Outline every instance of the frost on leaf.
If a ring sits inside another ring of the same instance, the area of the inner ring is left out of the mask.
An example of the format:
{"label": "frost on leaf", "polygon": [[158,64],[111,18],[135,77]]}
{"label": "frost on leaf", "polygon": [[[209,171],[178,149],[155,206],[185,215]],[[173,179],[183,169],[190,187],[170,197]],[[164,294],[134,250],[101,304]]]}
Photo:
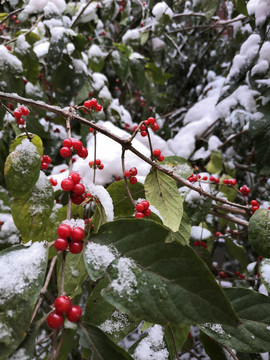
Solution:
{"label": "frost on leaf", "polygon": [[98,327],[106,333],[111,334],[117,333],[124,330],[126,326],[127,327],[130,324],[128,319],[126,315],[123,313],[117,310],[115,310],[111,315],[109,319],[108,319]]}
{"label": "frost on leaf", "polygon": [[[117,271],[118,274],[116,279],[113,280],[110,286],[114,292],[116,292],[120,297],[129,296],[133,295],[136,291],[137,282],[136,277],[133,270],[137,268],[136,264],[135,263],[132,259],[121,257],[118,262],[117,264],[112,264],[113,268]],[[131,300],[130,296],[129,299]]]}

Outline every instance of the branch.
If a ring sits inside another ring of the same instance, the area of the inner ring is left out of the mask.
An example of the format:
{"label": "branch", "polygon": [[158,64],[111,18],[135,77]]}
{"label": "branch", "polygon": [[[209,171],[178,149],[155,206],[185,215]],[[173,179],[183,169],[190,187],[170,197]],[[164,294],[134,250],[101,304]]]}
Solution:
{"label": "branch", "polygon": [[[192,184],[188,181],[174,174],[173,171],[164,168],[144,155],[132,146],[130,139],[125,140],[112,133],[103,127],[89,121],[76,114],[72,114],[73,119],[89,126],[118,143],[126,150],[128,150],[132,152],[147,163],[169,176],[178,182],[182,185],[187,187],[197,192],[201,195],[209,198],[216,201],[230,206],[239,208],[245,210],[248,215],[250,211],[250,207],[235,203],[223,198],[218,197],[207,192],[202,189],[198,188]],[[65,119],[68,115],[66,111],[56,106],[48,105],[41,101],[37,101],[30,99],[24,98],[17,95],[0,92],[0,99],[10,102],[17,102],[34,107],[63,116]]]}
{"label": "branch", "polygon": [[71,28],[73,28],[79,19],[90,4],[93,0],[89,0],[88,2],[82,9],[71,25]]}
{"label": "branch", "polygon": [[235,223],[242,226],[247,227],[248,227],[248,221],[243,220],[236,217],[227,215],[219,212],[210,210],[209,213],[210,214],[214,216],[222,218]]}
{"label": "branch", "polygon": [[1,26],[4,22],[5,23],[6,20],[12,16],[22,11],[24,9],[17,9],[7,15],[1,22],[0,20],[0,24]]}
{"label": "branch", "polygon": [[41,291],[39,300],[35,308],[31,318],[30,324],[32,323],[40,307],[43,300],[45,294],[47,290],[52,273],[58,256],[57,254],[52,260],[50,266],[45,282],[45,283]]}
{"label": "branch", "polygon": [[171,334],[172,339],[175,353],[176,357],[177,360],[180,360],[178,352],[176,345],[176,342],[174,334],[172,329],[171,326],[168,326],[169,330]]}

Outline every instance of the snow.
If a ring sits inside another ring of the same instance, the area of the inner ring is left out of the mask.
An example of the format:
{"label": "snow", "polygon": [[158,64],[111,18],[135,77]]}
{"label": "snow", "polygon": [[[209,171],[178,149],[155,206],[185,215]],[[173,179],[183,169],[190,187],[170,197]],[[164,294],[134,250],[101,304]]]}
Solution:
{"label": "snow", "polygon": [[235,56],[233,60],[233,63],[227,78],[227,82],[229,82],[231,78],[238,76],[240,72],[246,70],[247,68],[252,62],[258,53],[261,39],[259,35],[257,34],[251,34],[248,38],[242,45],[240,49],[240,53]]}
{"label": "snow", "polygon": [[37,85],[33,85],[29,80],[25,86],[25,89],[26,93],[29,97],[33,97],[35,98],[40,97],[38,98],[43,98],[43,91],[41,89],[39,84]]}
{"label": "snow", "polygon": [[94,59],[98,60],[99,58],[103,58],[105,55],[99,46],[95,44],[91,45],[91,46],[88,51],[88,57]]}
{"label": "snow", "polygon": [[19,243],[19,232],[16,227],[12,218],[11,214],[5,213],[0,213],[0,222],[1,220],[2,224],[0,227],[0,245],[4,244],[13,245]]}
{"label": "snow", "polygon": [[123,36],[122,38],[122,42],[126,44],[137,42],[139,41],[140,37],[140,31],[139,33],[138,29],[134,29],[130,30],[127,30]]}
{"label": "snow", "polygon": [[102,186],[101,185],[97,185],[88,182],[86,185],[86,190],[91,193],[91,195],[97,197],[104,209],[106,216],[107,221],[113,221],[114,219],[114,211],[112,199],[109,194],[107,190]]}
{"label": "snow", "polygon": [[14,170],[19,173],[23,174],[27,174],[31,171],[30,167],[33,161],[40,157],[36,149],[35,145],[32,144],[28,139],[24,139],[15,149],[13,153],[12,160],[12,165]]}
{"label": "snow", "polygon": [[173,16],[173,12],[169,6],[163,1],[161,2],[159,2],[153,7],[152,12],[156,20],[162,19],[160,18],[165,14],[169,16],[171,19]]}
{"label": "snow", "polygon": [[106,272],[107,268],[110,264],[115,258],[115,257],[119,255],[116,249],[112,246],[109,247],[104,245],[97,244],[97,243],[90,242],[86,245],[84,254],[87,264],[92,268],[99,271]]}
{"label": "snow", "polygon": [[140,341],[139,345],[135,348],[134,353],[132,357],[136,360],[165,360],[169,359],[169,353],[165,346],[164,337],[164,332],[162,326],[156,324],[149,330],[148,334],[145,338]]}
{"label": "snow", "polygon": [[191,229],[190,237],[195,240],[204,240],[208,239],[212,235],[210,231],[207,229],[203,228],[200,226],[192,226]]}
{"label": "snow", "polygon": [[25,35],[21,34],[22,35],[19,35],[16,41],[16,53],[17,51],[20,55],[24,55],[27,54],[28,50],[29,49],[31,48],[30,44],[25,40]]}
{"label": "snow", "polygon": [[22,249],[16,249],[1,256],[0,257],[0,270],[1,274],[0,281],[0,305],[8,301],[13,297],[24,292],[31,283],[36,282],[40,274],[40,267],[46,260],[46,255],[47,251],[44,242],[36,242],[29,247],[26,247]]}
{"label": "snow", "polygon": [[[87,23],[93,20],[97,19],[97,13],[96,15],[97,7],[97,2],[95,1],[93,1],[84,11],[83,13],[78,20],[77,24],[82,23]],[[77,18],[83,7],[85,7],[86,3],[83,3],[79,4],[78,10],[74,16],[72,20],[74,21]]]}
{"label": "snow", "polygon": [[128,319],[126,315],[123,313],[117,310],[115,310],[111,315],[109,319],[108,319],[98,327],[106,333],[111,334],[116,333],[122,331],[130,324]]}
{"label": "snow", "polygon": [[56,4],[51,1],[50,0],[44,8],[44,14],[46,18],[48,17],[57,16],[61,14],[60,10],[59,9]]}
{"label": "snow", "polygon": [[50,204],[45,201],[48,197],[48,188],[49,182],[44,172],[40,170],[40,174],[39,178],[31,192],[31,195],[28,201],[29,203],[29,213],[33,216],[38,215],[36,214],[41,214],[49,208],[50,208]]}
{"label": "snow", "polygon": [[15,56],[10,53],[4,45],[0,45],[0,69],[3,70],[12,70],[16,72],[20,72],[23,70],[21,61]]}
{"label": "snow", "polygon": [[25,7],[24,12],[29,13],[29,14],[41,11],[50,3],[52,3],[56,6],[60,13],[61,13],[65,10],[66,6],[66,2],[63,0],[30,0],[27,6]]}
{"label": "snow", "polygon": [[261,262],[260,272],[263,279],[269,288],[270,286],[270,259],[264,258],[263,259]]}
{"label": "snow", "polygon": [[255,15],[255,18],[256,26],[262,26],[265,22],[268,16],[270,16],[270,4],[269,0],[250,0],[247,4],[247,10],[250,16],[251,15]]}
{"label": "snow", "polygon": [[21,348],[19,349],[8,358],[7,360],[32,360],[30,356],[28,356],[25,349],[23,348]]}
{"label": "snow", "polygon": [[[135,263],[132,259],[123,257],[121,257],[118,261],[118,263],[116,264],[111,265],[118,270],[118,277],[111,282],[110,287],[111,288],[117,293],[119,297],[125,297],[129,295],[133,295],[135,291],[135,287],[137,286],[137,282],[136,277],[133,271],[133,269],[138,269]],[[129,301],[131,301],[131,297],[128,297]]]}
{"label": "snow", "polygon": [[33,49],[37,56],[39,58],[44,56],[47,55],[49,48],[50,42],[45,39],[39,41],[34,44],[34,48]]}
{"label": "snow", "polygon": [[108,81],[107,77],[103,74],[99,73],[94,73],[90,76],[92,76],[92,85],[93,87],[96,91],[100,91]]}
{"label": "snow", "polygon": [[63,221],[62,220],[62,224],[66,224],[68,225],[72,228],[77,227],[79,227],[83,229],[85,228],[85,224],[83,219],[73,219],[73,218],[69,220],[67,219]]}

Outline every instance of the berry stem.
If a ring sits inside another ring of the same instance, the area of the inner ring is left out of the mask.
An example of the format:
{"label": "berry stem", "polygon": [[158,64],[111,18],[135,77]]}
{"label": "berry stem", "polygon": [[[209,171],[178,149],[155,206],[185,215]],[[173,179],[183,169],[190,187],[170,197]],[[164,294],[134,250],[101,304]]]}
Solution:
{"label": "berry stem", "polygon": [[130,200],[134,208],[135,209],[136,209],[136,205],[134,200],[129,189],[127,179],[124,174],[125,174],[125,151],[126,151],[124,147],[122,147],[122,153],[121,157],[122,165],[122,169],[124,177],[125,187]]}
{"label": "berry stem", "polygon": [[174,350],[175,354],[177,360],[180,360],[178,353],[178,352],[176,344],[175,336],[171,327],[172,326],[168,326],[171,336],[173,343]]}
{"label": "berry stem", "polygon": [[148,127],[146,127],[146,130],[149,144],[151,155],[151,159],[153,162],[154,157],[153,155],[153,151],[151,139]]}
{"label": "berry stem", "polygon": [[30,324],[32,323],[41,305],[45,294],[46,292],[51,278],[55,264],[58,257],[58,255],[55,255],[51,261],[50,267],[48,273],[43,287],[40,293],[40,297],[33,312],[31,319]]}

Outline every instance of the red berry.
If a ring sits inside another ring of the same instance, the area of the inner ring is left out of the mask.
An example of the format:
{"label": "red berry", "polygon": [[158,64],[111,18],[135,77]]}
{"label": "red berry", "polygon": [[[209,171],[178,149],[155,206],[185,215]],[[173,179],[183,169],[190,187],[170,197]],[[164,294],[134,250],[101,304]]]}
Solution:
{"label": "red berry", "polygon": [[81,175],[77,172],[71,172],[69,176],[70,180],[71,178],[72,180],[73,181],[75,185],[79,183],[81,180]]}
{"label": "red berry", "polygon": [[154,132],[158,131],[159,127],[157,123],[154,123],[152,127],[152,129]]}
{"label": "red berry", "polygon": [[146,120],[148,120],[149,124],[154,124],[155,122],[155,118],[154,117],[150,117]]}
{"label": "red berry", "polygon": [[95,109],[98,104],[96,99],[95,98],[91,98],[93,99],[89,100],[89,108],[95,107]]}
{"label": "red berry", "polygon": [[103,170],[104,169],[104,165],[102,164],[98,166],[99,170]]}
{"label": "red berry", "polygon": [[20,24],[20,20],[15,20],[16,25],[17,24]]}
{"label": "red berry", "polygon": [[15,16],[14,14],[12,17],[12,20],[16,20],[17,18],[16,14]]}
{"label": "red berry", "polygon": [[12,51],[12,47],[10,45],[6,45],[7,50]]}
{"label": "red berry", "polygon": [[227,278],[227,274],[223,271],[219,271],[218,274],[221,278]]}
{"label": "red berry", "polygon": [[101,160],[100,159],[96,159],[96,164],[97,166],[101,165]]}
{"label": "red berry", "polygon": [[144,214],[147,218],[148,217],[151,215],[151,211],[149,208],[144,210]]}
{"label": "red berry", "polygon": [[145,131],[141,131],[141,135],[142,137],[146,137],[147,136],[147,132]]}
{"label": "red berry", "polygon": [[72,203],[76,205],[80,205],[85,199],[86,198],[82,195],[77,195],[73,194],[71,197],[71,199]]}
{"label": "red berry", "polygon": [[131,174],[131,172],[129,171],[125,171],[124,175],[126,178],[130,178]]}
{"label": "red berry", "polygon": [[67,138],[63,140],[62,144],[64,147],[71,148],[72,146],[72,140],[69,138]]}
{"label": "red berry", "polygon": [[251,200],[250,204],[253,206],[257,206],[258,204],[257,200]]}
{"label": "red berry", "polygon": [[79,227],[76,227],[71,230],[71,237],[73,241],[78,242],[82,240],[83,240],[84,236],[85,236],[85,232],[84,229],[83,229]]}
{"label": "red berry", "polygon": [[75,149],[77,151],[81,150],[83,145],[81,141],[77,139],[72,139],[72,143],[73,149]]}
{"label": "red berry", "polygon": [[225,185],[229,184],[229,179],[225,178],[223,181],[223,184],[227,184]]}
{"label": "red berry", "polygon": [[146,129],[146,127],[143,123],[140,128],[142,130],[140,131],[145,131]]}
{"label": "red berry", "polygon": [[24,106],[20,106],[19,108],[22,114],[22,115],[27,116],[28,116],[30,112],[28,108]]}
{"label": "red berry", "polygon": [[63,158],[67,158],[71,156],[71,152],[70,148],[66,147],[62,147],[60,150],[60,154]]}
{"label": "red berry", "polygon": [[62,238],[63,238],[67,239],[66,238],[70,237],[71,233],[71,227],[67,224],[62,224],[58,227],[57,231],[58,235]]}
{"label": "red berry", "polygon": [[145,209],[143,204],[140,203],[136,205],[136,210],[139,212],[143,212],[144,210]]}
{"label": "red berry", "polygon": [[21,118],[22,117],[22,113],[20,109],[21,108],[18,108],[14,110],[13,115],[17,120]]}
{"label": "red berry", "polygon": [[162,155],[161,154],[158,158],[159,163],[160,162],[164,161],[164,156]]}
{"label": "red berry", "polygon": [[77,184],[75,184],[74,188],[72,189],[74,190],[72,190],[75,195],[81,195],[85,193],[85,186],[83,184],[79,183]]}
{"label": "red berry", "polygon": [[131,176],[133,177],[130,177],[129,181],[131,182],[129,183],[133,185],[137,183],[137,178],[135,176]]}
{"label": "red berry", "polygon": [[209,178],[206,176],[205,176],[201,179],[205,181]]}
{"label": "red berry", "polygon": [[132,176],[136,176],[137,174],[137,168],[135,167],[133,167],[129,170]]}
{"label": "red berry", "polygon": [[62,179],[61,186],[64,191],[72,191],[74,187],[75,184],[74,183],[72,179],[68,178],[63,180]]}
{"label": "red berry", "polygon": [[222,233],[221,232],[217,232],[216,231],[215,236],[218,237],[222,236]]}
{"label": "red berry", "polygon": [[76,254],[80,253],[83,249],[83,245],[82,242],[78,242],[72,241],[69,245],[69,250],[72,254]]}
{"label": "red berry", "polygon": [[56,186],[57,184],[57,180],[56,180],[52,178],[49,179],[49,180],[52,186]]}
{"label": "red berry", "polygon": [[64,322],[64,316],[61,314],[59,314],[55,311],[54,311],[48,315],[46,321],[48,326],[53,329],[57,329],[61,328]]}
{"label": "red berry", "polygon": [[135,214],[135,218],[144,218],[144,216],[145,216],[143,212],[136,212]]}
{"label": "red berry", "polygon": [[141,204],[145,207],[143,208],[148,209],[150,205],[148,201],[144,200],[142,202],[141,200]]}
{"label": "red berry", "polygon": [[81,306],[75,305],[74,304],[66,314],[68,320],[72,322],[77,322],[80,320],[82,313],[82,311],[80,307]]}
{"label": "red berry", "polygon": [[94,161],[90,161],[89,164],[90,167],[93,167],[94,165]]}
{"label": "red berry", "polygon": [[71,309],[72,305],[70,298],[67,296],[62,295],[62,296],[57,297],[54,303],[55,311],[60,314],[62,314],[66,313]]}
{"label": "red berry", "polygon": [[237,180],[235,179],[231,179],[231,183],[234,187],[237,183]]}
{"label": "red berry", "polygon": [[82,146],[82,147],[81,149],[77,151],[78,156],[84,159],[86,159],[88,155],[88,151],[87,148],[86,148]]}
{"label": "red berry", "polygon": [[54,245],[56,250],[59,251],[65,251],[68,247],[68,240],[65,238],[58,238],[57,240],[56,238]]}
{"label": "red berry", "polygon": [[257,211],[259,208],[259,206],[252,206],[252,209],[253,213]]}
{"label": "red berry", "polygon": [[50,164],[52,162],[52,158],[51,160],[50,156],[47,155],[43,155],[41,159],[41,161],[46,162],[48,164]]}
{"label": "red berry", "polygon": [[41,162],[41,168],[42,170],[46,170],[48,167],[48,163],[44,162]]}
{"label": "red berry", "polygon": [[98,104],[95,108],[97,112],[98,112],[102,111],[103,107],[102,106]]}
{"label": "red berry", "polygon": [[161,153],[160,149],[154,149],[153,152],[153,156],[158,157],[162,154]]}
{"label": "red berry", "polygon": [[89,110],[91,108],[91,104],[90,100],[88,100],[84,102],[84,107],[88,108]]}

